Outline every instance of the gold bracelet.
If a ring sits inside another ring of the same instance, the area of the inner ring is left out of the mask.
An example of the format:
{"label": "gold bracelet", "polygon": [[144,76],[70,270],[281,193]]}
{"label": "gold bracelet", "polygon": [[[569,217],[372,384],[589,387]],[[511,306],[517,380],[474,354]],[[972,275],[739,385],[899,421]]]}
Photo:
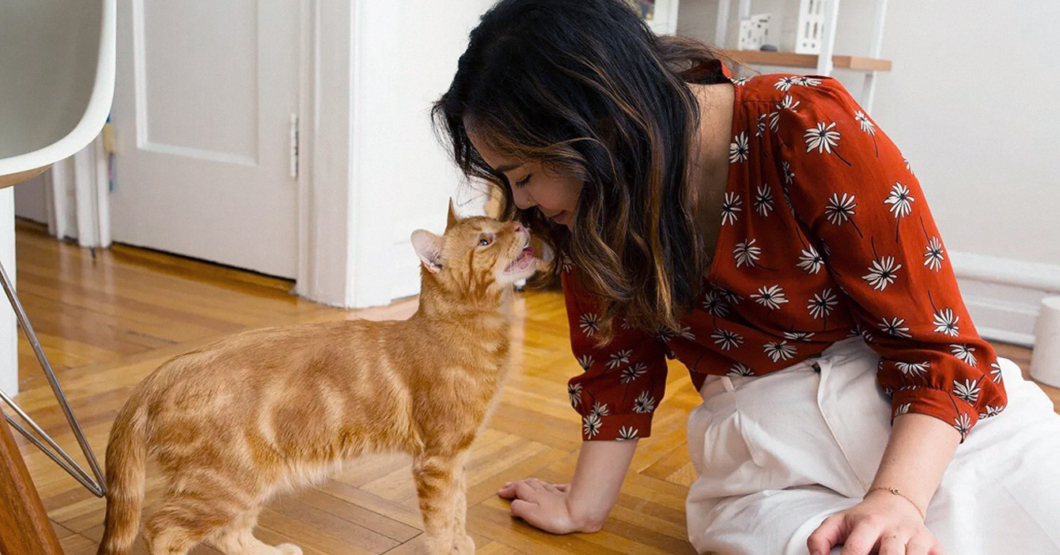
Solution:
{"label": "gold bracelet", "polygon": [[901,497],[910,503],[917,511],[921,515],[922,520],[926,522],[926,517],[924,511],[920,509],[919,505],[907,496],[900,492],[897,488],[889,487],[884,487],[875,487],[868,490],[865,495],[866,498],[871,493],[878,490],[886,491],[894,495]]}

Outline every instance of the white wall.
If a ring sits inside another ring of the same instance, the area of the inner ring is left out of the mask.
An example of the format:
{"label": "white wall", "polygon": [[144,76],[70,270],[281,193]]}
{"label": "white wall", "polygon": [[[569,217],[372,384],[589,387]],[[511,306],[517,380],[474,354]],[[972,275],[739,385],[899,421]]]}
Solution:
{"label": "white wall", "polygon": [[45,194],[46,172],[20,184],[14,188],[14,194],[15,216],[30,220],[40,223],[47,223],[47,208]]}
{"label": "white wall", "polygon": [[427,0],[394,0],[386,2],[355,2],[353,9],[353,50],[351,190],[354,214],[351,220],[353,307],[387,303],[394,298],[416,294],[419,288],[419,263],[408,240],[413,230],[426,227],[440,233],[444,228],[448,198],[460,190],[463,180],[433,132],[429,115],[430,105],[446,91],[456,70],[457,60],[466,48],[468,34],[493,1],[439,2]]}
{"label": "white wall", "polygon": [[[990,338],[1030,344],[1040,298],[1060,291],[1060,173],[1057,165],[1060,149],[1060,103],[1053,100],[1060,89],[1060,3],[1056,0],[1028,0],[1018,3],[977,0],[889,0],[881,56],[894,62],[893,72],[879,74],[872,116],[910,161],[922,185],[957,271],[964,296],[981,333]],[[864,55],[868,52],[874,0],[841,1],[836,53]],[[712,41],[716,0],[685,0],[678,32]],[[861,92],[862,74],[838,71],[837,76],[856,96]],[[759,0],[752,2],[752,13],[776,12],[784,0]]]}

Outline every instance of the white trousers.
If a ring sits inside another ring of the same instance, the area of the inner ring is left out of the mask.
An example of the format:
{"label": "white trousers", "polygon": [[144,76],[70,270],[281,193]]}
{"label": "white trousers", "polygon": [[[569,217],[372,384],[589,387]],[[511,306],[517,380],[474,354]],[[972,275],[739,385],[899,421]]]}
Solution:
{"label": "white trousers", "polygon": [[[689,490],[686,507],[689,537],[697,551],[733,555],[807,555],[806,539],[827,516],[858,504],[872,483],[890,434],[890,403],[876,383],[877,356],[859,337],[832,345],[822,356],[763,377],[710,378],[701,389],[704,402],[690,413],[687,444],[699,477]],[[1060,555],[1060,416],[1053,412],[1053,404],[1037,385],[1024,380],[1016,364],[999,358],[1009,403],[1002,415],[980,421],[957,450],[927,511],[927,526],[950,555]]]}

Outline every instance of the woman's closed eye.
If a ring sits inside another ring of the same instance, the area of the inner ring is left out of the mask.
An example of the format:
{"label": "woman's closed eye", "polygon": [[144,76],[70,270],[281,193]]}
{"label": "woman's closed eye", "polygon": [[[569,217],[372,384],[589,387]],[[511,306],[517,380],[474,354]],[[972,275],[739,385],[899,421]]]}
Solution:
{"label": "woman's closed eye", "polygon": [[532,178],[532,174],[527,174],[524,178],[516,182],[514,185],[517,188],[521,188],[527,185],[531,179]]}

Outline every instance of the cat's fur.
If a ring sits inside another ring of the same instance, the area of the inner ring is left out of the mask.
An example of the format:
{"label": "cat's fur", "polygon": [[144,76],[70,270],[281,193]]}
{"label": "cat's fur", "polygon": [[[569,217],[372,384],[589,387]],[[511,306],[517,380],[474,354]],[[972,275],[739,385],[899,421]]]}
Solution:
{"label": "cat's fur", "polygon": [[321,480],[361,453],[409,452],[431,554],[474,553],[474,544],[465,531],[465,455],[492,404],[508,368],[509,328],[508,309],[512,282],[529,276],[537,263],[529,249],[529,233],[520,225],[479,217],[457,220],[450,209],[449,225],[443,238],[421,230],[413,234],[413,243],[423,263],[419,310],[408,321],[344,321],[248,331],[168,361],[136,387],[114,422],[106,457],[108,492],[105,530],[99,555],[129,554],[138,533],[148,455],[156,459],[169,484],[157,512],[147,521],[144,534],[152,555],[180,555],[203,540],[226,554],[285,555],[302,553],[290,543],[273,548],[251,535],[260,509],[277,493]]}

